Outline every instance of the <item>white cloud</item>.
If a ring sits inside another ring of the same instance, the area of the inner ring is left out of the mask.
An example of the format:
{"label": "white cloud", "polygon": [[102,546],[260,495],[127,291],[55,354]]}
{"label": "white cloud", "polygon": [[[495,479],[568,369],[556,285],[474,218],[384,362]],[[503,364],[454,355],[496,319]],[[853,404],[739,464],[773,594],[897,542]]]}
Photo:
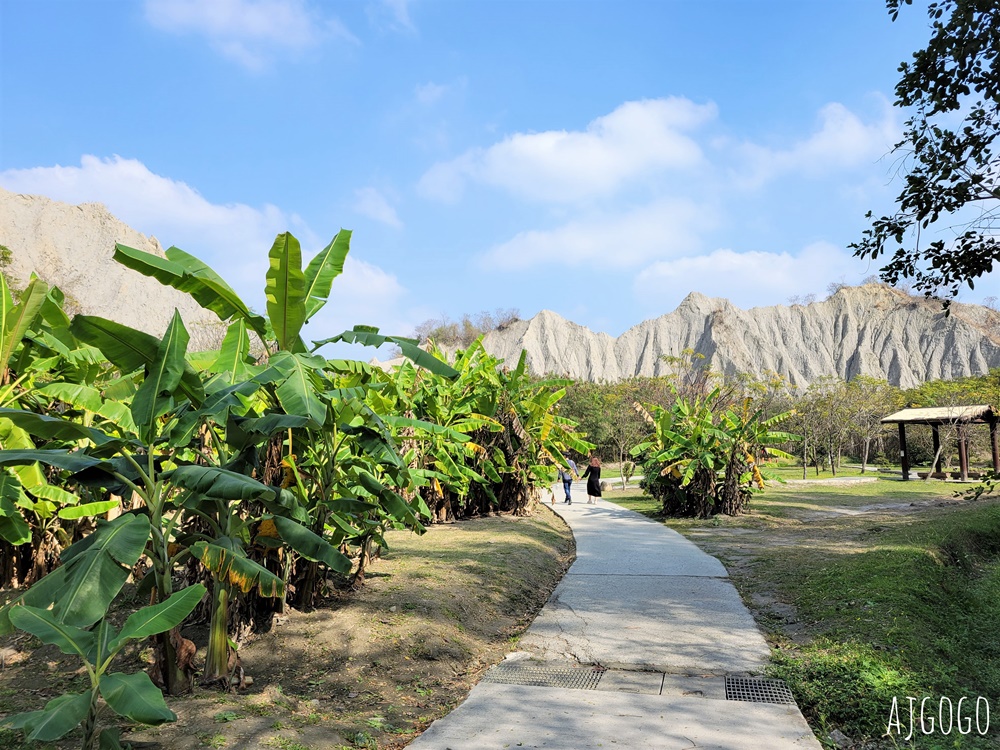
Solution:
{"label": "white cloud", "polygon": [[379,4],[384,14],[388,15],[391,20],[390,26],[396,30],[415,31],[415,27],[409,13],[409,7],[412,0],[379,0]]}
{"label": "white cloud", "polygon": [[356,199],[352,209],[360,214],[395,228],[401,228],[402,224],[395,210],[389,203],[385,196],[378,190],[372,187],[365,187],[355,191]]}
{"label": "white cloud", "polygon": [[514,134],[488,148],[471,150],[451,161],[434,165],[421,179],[418,188],[427,197],[448,201],[457,200],[465,184],[470,181],[494,186],[531,200],[549,203],[571,203],[613,195],[629,182],[646,175],[669,170],[687,170],[702,162],[702,152],[697,143],[686,134],[716,117],[715,104],[697,105],[685,98],[674,98],[626,102],[609,114],[591,121],[585,131],[552,131]]}
{"label": "white cloud", "polygon": [[637,298],[654,301],[657,309],[670,309],[693,290],[711,297],[725,297],[738,306],[745,308],[783,303],[790,297],[815,294],[822,299],[830,282],[861,283],[863,274],[871,273],[847,251],[826,242],[817,242],[807,246],[798,254],[757,251],[737,252],[730,249],[718,249],[707,255],[686,257],[656,262],[639,273],[635,280],[634,287]]}
{"label": "white cloud", "polygon": [[334,336],[358,324],[379,326],[385,334],[397,334],[409,332],[413,327],[400,305],[406,295],[406,291],[395,276],[374,265],[350,256],[346,260],[343,274],[334,280],[328,304],[309,323],[303,332],[303,337],[308,341],[320,340]]}
{"label": "white cloud", "polygon": [[596,269],[629,267],[656,258],[669,257],[698,251],[700,244],[699,234],[715,224],[714,209],[684,199],[664,199],[627,212],[608,214],[588,213],[586,217],[575,219],[553,230],[533,230],[522,232],[506,242],[491,249],[480,261],[486,267],[507,270],[523,269],[547,264],[572,266],[589,265]]}
{"label": "white cloud", "polygon": [[441,99],[448,90],[449,86],[429,82],[415,87],[415,94],[416,98],[419,103],[426,106],[434,103]]}
{"label": "white cloud", "polygon": [[[213,204],[188,184],[155,174],[137,159],[82,157],[80,167],[46,167],[0,171],[0,186],[15,192],[41,195],[66,203],[102,202],[118,218],[140,232],[156,235],[165,245],[176,245],[208,262],[256,309],[264,309],[263,286],[268,263],[266,255],[278,233],[291,230],[299,238],[307,257],[322,248],[333,236],[314,233],[297,215],[289,214],[270,204],[257,208],[241,203]],[[335,280],[329,304],[304,335],[317,339],[331,336],[356,323],[406,327],[409,332],[413,325],[401,307],[407,294],[394,275],[353,255],[347,258],[344,273]]]}
{"label": "white cloud", "polygon": [[241,261],[229,267],[251,274],[244,264],[248,257],[265,255],[276,234],[287,230],[298,231],[304,228],[300,219],[270,204],[257,208],[241,203],[213,204],[186,183],[155,174],[140,161],[117,156],[107,159],[85,154],[79,166],[40,167],[0,172],[0,184],[12,191],[43,195],[66,203],[101,202],[117,217],[134,228],[147,234],[154,234],[167,246],[172,244],[199,255],[210,262]]}
{"label": "white cloud", "polygon": [[318,45],[328,38],[335,37],[358,42],[341,22],[331,17],[325,17],[308,6],[304,0],[145,0],[146,19],[154,26],[170,33],[202,35],[221,54],[251,69],[258,69],[266,65],[272,57],[280,53],[295,54]]}
{"label": "white cloud", "polygon": [[816,177],[872,164],[889,152],[899,137],[900,127],[894,111],[887,101],[881,98],[881,112],[877,119],[867,122],[841,104],[834,102],[826,105],[818,112],[818,128],[811,136],[784,149],[775,149],[748,143],[737,149],[744,162],[742,181],[754,187],[782,173],[796,173]]}

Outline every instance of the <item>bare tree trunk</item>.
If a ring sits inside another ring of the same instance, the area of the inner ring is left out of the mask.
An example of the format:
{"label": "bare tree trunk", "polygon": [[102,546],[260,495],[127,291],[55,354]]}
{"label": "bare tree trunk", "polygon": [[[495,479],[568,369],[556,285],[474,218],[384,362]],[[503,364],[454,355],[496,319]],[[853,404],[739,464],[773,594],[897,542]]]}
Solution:
{"label": "bare tree trunk", "polygon": [[807,479],[808,455],[808,435],[805,435],[803,441],[803,452],[802,456],[803,466],[803,480]]}
{"label": "bare tree trunk", "polygon": [[182,637],[178,628],[150,637],[154,644],[154,663],[150,670],[150,675],[154,683],[160,685],[170,695],[183,695],[191,690],[194,668],[193,661],[196,650],[193,642]]}
{"label": "bare tree trunk", "polygon": [[940,444],[932,462],[930,469],[924,479],[925,482],[929,481],[932,477],[936,471],[936,468],[944,446]]}
{"label": "bare tree trunk", "polygon": [[863,441],[862,462],[861,470],[861,474],[865,474],[868,460],[870,445],[870,439],[866,437]]}
{"label": "bare tree trunk", "polygon": [[370,536],[365,536],[359,545],[358,566],[355,572],[351,578],[351,589],[359,589],[364,585],[367,568],[372,558],[371,549],[372,540]]}

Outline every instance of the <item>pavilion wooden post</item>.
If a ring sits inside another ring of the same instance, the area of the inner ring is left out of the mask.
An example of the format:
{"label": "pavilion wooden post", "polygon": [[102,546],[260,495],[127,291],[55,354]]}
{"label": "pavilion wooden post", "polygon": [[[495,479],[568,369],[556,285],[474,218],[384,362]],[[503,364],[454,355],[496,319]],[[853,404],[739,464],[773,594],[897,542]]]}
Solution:
{"label": "pavilion wooden post", "polygon": [[1000,451],[998,451],[997,428],[997,421],[996,417],[992,417],[989,421],[990,437],[993,467],[994,473],[1000,473]]}
{"label": "pavilion wooden post", "polygon": [[906,446],[905,431],[905,425],[902,421],[898,423],[902,477],[904,481],[909,480],[909,475],[910,471],[909,462]]}
{"label": "pavilion wooden post", "polygon": [[940,441],[939,426],[935,424],[932,427],[933,451],[936,459],[935,464],[932,468],[933,473],[942,473],[942,459],[939,452],[940,450]]}
{"label": "pavilion wooden post", "polygon": [[960,476],[962,481],[968,481],[968,449],[966,432],[963,425],[959,425],[957,432],[958,436],[958,445],[960,468]]}

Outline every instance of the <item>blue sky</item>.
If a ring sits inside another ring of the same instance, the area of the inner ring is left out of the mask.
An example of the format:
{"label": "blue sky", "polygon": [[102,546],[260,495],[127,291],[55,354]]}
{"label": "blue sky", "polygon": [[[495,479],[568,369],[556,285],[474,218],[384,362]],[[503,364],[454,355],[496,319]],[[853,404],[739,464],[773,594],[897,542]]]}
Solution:
{"label": "blue sky", "polygon": [[[361,0],[334,3],[305,0],[0,0],[0,187],[73,203],[99,201],[132,227],[206,259],[258,308],[262,308],[266,254],[276,233],[290,229],[314,253],[342,226],[355,230],[350,260],[326,313],[309,325],[308,338],[321,339],[355,323],[380,325],[387,333],[408,333],[423,319],[515,307],[527,318],[544,308],[611,335],[671,310],[691,291],[729,298],[742,307],[783,303],[792,295],[824,294],[830,282],[858,283],[878,269],[851,257],[846,245],[860,237],[868,208],[887,213],[899,188],[889,150],[906,116],[891,106],[897,65],[927,40],[926,16],[919,2],[892,24],[879,0],[663,0],[656,2]],[[1000,290],[991,278],[964,297],[973,302]]]}

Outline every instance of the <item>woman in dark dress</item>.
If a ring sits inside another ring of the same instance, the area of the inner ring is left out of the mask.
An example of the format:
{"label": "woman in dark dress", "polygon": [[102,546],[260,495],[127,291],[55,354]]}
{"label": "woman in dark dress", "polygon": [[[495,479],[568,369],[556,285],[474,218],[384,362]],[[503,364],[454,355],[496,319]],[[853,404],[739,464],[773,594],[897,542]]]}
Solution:
{"label": "woman in dark dress", "polygon": [[588,504],[594,504],[601,495],[600,479],[601,473],[600,459],[596,456],[592,456],[590,460],[589,465],[584,473],[581,477],[587,479],[587,484]]}

